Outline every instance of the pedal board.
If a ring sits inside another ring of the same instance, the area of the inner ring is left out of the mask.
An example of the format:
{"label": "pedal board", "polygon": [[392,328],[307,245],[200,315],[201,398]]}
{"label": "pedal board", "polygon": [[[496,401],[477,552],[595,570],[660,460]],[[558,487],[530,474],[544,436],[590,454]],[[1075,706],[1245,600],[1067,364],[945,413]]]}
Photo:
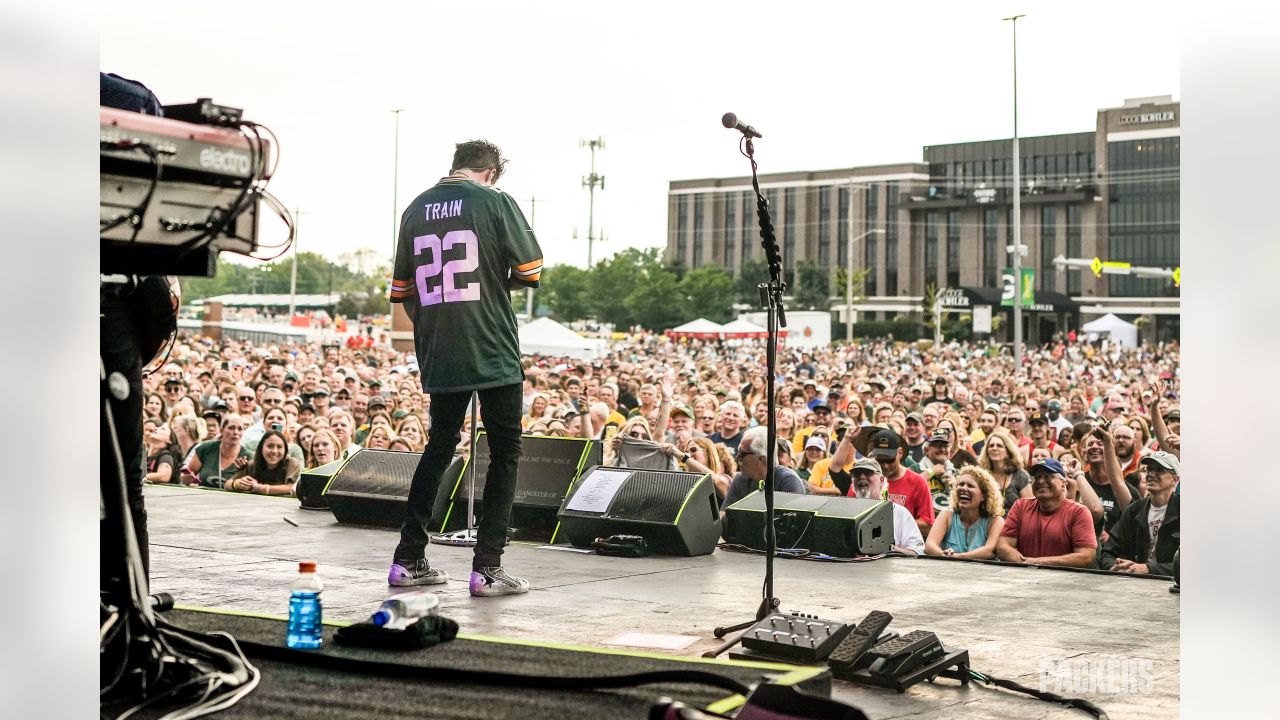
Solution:
{"label": "pedal board", "polygon": [[939,675],[958,680],[964,685],[968,684],[969,657],[967,650],[946,648],[932,631],[916,630],[905,635],[883,639],[852,662],[837,662],[849,652],[840,648],[833,654],[831,664],[835,678],[903,692],[909,687],[921,681],[931,681]]}
{"label": "pedal board", "polygon": [[741,638],[741,644],[748,651],[740,654],[731,654],[731,657],[778,660],[793,663],[823,663],[855,627],[842,622],[825,620],[809,614],[775,612],[748,629]]}
{"label": "pedal board", "polygon": [[892,620],[892,614],[882,611],[871,611],[844,639],[829,656],[828,662],[836,673],[852,671],[871,648],[882,640],[882,635]]}

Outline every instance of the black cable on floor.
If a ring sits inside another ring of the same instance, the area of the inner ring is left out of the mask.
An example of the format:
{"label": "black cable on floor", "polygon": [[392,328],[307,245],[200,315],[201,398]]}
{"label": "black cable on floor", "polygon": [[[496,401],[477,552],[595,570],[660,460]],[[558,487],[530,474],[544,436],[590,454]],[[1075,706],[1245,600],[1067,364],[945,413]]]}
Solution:
{"label": "black cable on floor", "polygon": [[1009,680],[998,678],[970,669],[969,674],[971,678],[988,685],[994,685],[1009,690],[1025,694],[1038,699],[1076,709],[1083,710],[1099,720],[1109,720],[1108,716],[1104,710],[1092,702],[1079,698],[1071,698],[1040,690],[1031,688]]}

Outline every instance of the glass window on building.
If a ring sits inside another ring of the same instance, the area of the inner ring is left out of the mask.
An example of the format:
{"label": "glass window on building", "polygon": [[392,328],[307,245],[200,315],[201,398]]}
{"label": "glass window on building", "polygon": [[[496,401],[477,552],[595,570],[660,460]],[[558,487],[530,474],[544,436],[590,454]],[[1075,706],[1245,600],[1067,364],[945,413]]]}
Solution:
{"label": "glass window on building", "polygon": [[692,242],[693,248],[693,257],[691,267],[696,268],[700,267],[702,263],[705,236],[704,219],[704,203],[705,197],[701,194],[697,194],[694,199],[693,238]]}
{"label": "glass window on building", "polygon": [[754,239],[758,236],[756,230],[758,223],[756,217],[756,197],[753,192],[745,192],[740,195],[742,255],[743,260],[760,254],[756,251],[758,244]]}
{"label": "glass window on building", "polygon": [[686,264],[686,257],[689,233],[687,196],[676,196],[675,200],[677,207],[676,255],[676,262],[681,265]]}
{"label": "glass window on building", "polygon": [[1000,256],[998,248],[998,225],[999,211],[995,208],[984,208],[983,213],[982,242],[982,269],[981,286],[989,288],[999,286],[999,267],[998,263]]}
{"label": "glass window on building", "polygon": [[726,192],[723,196],[724,208],[724,223],[723,236],[724,240],[723,251],[723,264],[731,273],[736,263],[738,235],[736,230],[737,212],[735,195]]}
{"label": "glass window on building", "polygon": [[1044,205],[1041,209],[1040,236],[1040,266],[1037,279],[1037,288],[1043,290],[1056,290],[1056,267],[1052,262],[1057,253],[1057,216],[1056,207]]}
{"label": "glass window on building", "polygon": [[818,197],[818,261],[825,267],[831,265],[831,258],[830,247],[832,235],[831,196],[832,188],[826,187],[821,187],[816,189]]}
{"label": "glass window on building", "polygon": [[947,240],[946,253],[946,287],[960,287],[960,251],[961,211],[952,210],[948,212]]}
{"label": "glass window on building", "polygon": [[867,296],[872,296],[877,294],[877,275],[879,268],[879,264],[877,254],[877,236],[874,234],[866,236],[864,248],[864,267],[868,270],[864,282],[864,294]]}
{"label": "glass window on building", "polygon": [[937,282],[938,266],[938,211],[926,212],[925,221],[924,246],[924,276],[923,287]]}
{"label": "glass window on building", "polygon": [[[1077,204],[1067,207],[1067,221],[1066,234],[1067,246],[1066,253],[1067,257],[1079,259],[1083,256],[1082,239],[1083,208]],[[1083,279],[1080,270],[1067,270],[1067,291],[1069,295],[1076,296],[1081,295]]]}
{"label": "glass window on building", "polygon": [[838,217],[842,220],[837,225],[837,261],[840,267],[847,267],[848,230],[847,220],[850,206],[850,194],[848,186],[841,186],[836,191],[838,195]]}
{"label": "glass window on building", "polygon": [[[1180,226],[1178,218],[1180,183],[1180,137],[1167,137],[1109,143],[1107,178],[1109,199],[1107,260],[1126,261],[1136,266],[1174,268],[1180,265]],[[1168,279],[1113,275],[1107,276],[1110,294],[1119,297],[1177,296],[1178,291]]]}
{"label": "glass window on building", "polygon": [[784,268],[789,273],[794,270],[796,263],[796,217],[797,195],[795,188],[787,188],[784,192],[783,219],[782,227]]}

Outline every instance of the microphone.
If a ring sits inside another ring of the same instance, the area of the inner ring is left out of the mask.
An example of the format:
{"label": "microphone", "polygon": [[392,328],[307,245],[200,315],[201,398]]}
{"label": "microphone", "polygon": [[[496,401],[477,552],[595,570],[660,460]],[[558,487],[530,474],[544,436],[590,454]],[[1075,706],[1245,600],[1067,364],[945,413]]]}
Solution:
{"label": "microphone", "polygon": [[747,138],[762,138],[762,135],[752,127],[740,121],[734,113],[728,112],[722,118],[722,123],[725,128],[740,130]]}

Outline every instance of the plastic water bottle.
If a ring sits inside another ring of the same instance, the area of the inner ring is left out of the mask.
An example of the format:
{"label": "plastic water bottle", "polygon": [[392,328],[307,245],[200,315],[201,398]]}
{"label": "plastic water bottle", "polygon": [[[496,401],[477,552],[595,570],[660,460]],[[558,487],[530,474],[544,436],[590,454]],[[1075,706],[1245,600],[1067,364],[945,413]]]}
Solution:
{"label": "plastic water bottle", "polygon": [[384,628],[393,630],[405,628],[412,622],[419,618],[433,614],[437,611],[439,604],[438,596],[428,591],[419,591],[395,596],[384,601],[378,611],[374,613],[371,619],[374,624]]}
{"label": "plastic water bottle", "polygon": [[289,648],[298,649],[316,649],[322,646],[322,609],[320,596],[323,586],[316,572],[316,562],[299,562],[299,576],[291,583],[291,593],[286,643]]}

